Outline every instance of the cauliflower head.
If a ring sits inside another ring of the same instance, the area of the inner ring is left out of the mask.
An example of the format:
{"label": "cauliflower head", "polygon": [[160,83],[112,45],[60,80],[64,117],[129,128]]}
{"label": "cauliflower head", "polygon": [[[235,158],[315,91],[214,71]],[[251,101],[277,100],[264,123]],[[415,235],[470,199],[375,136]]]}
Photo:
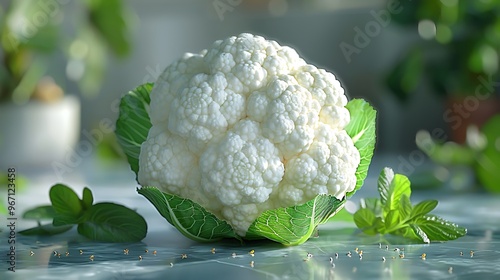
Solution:
{"label": "cauliflower head", "polygon": [[241,34],[214,43],[210,48],[197,54],[188,53],[165,69],[156,82],[151,92],[150,117],[152,126],[147,137],[140,150],[138,180],[142,186],[154,186],[165,192],[193,200],[220,218],[227,221],[239,235],[244,236],[251,223],[266,210],[296,205],[307,202],[320,194],[329,194],[341,199],[356,186],[355,172],[360,162],[360,155],[344,128],[350,121],[349,111],[345,108],[347,100],[340,83],[333,74],[306,63],[293,49],[251,34]]}

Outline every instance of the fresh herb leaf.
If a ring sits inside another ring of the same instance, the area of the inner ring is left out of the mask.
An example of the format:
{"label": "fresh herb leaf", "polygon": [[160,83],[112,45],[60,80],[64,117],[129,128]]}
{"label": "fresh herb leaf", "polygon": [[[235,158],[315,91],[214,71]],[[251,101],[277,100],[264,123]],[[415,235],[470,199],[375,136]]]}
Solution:
{"label": "fresh herb leaf", "polygon": [[83,207],[85,210],[90,208],[93,204],[93,195],[90,189],[86,187],[83,190],[82,201]]}
{"label": "fresh herb leaf", "polygon": [[56,214],[56,215],[53,219],[53,220],[52,224],[55,226],[74,225],[78,224],[80,221],[80,217],[69,216],[67,215]]}
{"label": "fresh herb leaf", "polygon": [[408,238],[415,239],[419,239],[421,242],[426,243],[430,243],[431,240],[429,238],[422,228],[416,224],[410,224],[408,229],[403,233],[403,236]]}
{"label": "fresh herb leaf", "polygon": [[56,215],[56,213],[54,209],[51,205],[44,205],[46,206],[41,206],[30,209],[23,213],[23,214],[22,218],[25,219],[34,220],[53,219]]}
{"label": "fresh herb leaf", "polygon": [[61,233],[71,229],[73,225],[77,224],[79,233],[93,240],[109,242],[132,242],[139,241],[145,237],[147,230],[147,224],[143,217],[136,212],[124,206],[112,203],[103,203],[93,204],[93,196],[91,190],[86,187],[83,191],[82,200],[80,200],[74,191],[65,185],[57,184],[51,187],[49,193],[52,205],[36,207],[24,213],[23,218],[30,219],[52,219],[52,224],[42,225],[21,231],[20,234],[29,235],[53,235]]}
{"label": "fresh herb leaf", "polygon": [[357,190],[361,188],[367,175],[369,166],[372,158],[376,140],[376,112],[370,104],[362,99],[352,99],[346,106],[350,113],[350,122],[345,128],[345,130],[351,138],[355,146],[358,150],[360,154],[360,162],[356,171],[356,176],[357,180],[355,189],[347,194],[347,197],[352,196]]}
{"label": "fresh herb leaf", "polygon": [[409,218],[413,210],[413,205],[412,207],[411,202],[408,195],[402,195],[399,208],[400,213],[403,219],[405,219]]}
{"label": "fresh herb leaf", "polygon": [[56,226],[51,225],[53,224],[40,225],[40,224],[36,227],[35,227],[20,231],[19,233],[23,235],[30,236],[50,236],[66,232],[70,230],[73,226],[74,225]]}
{"label": "fresh herb leaf", "polygon": [[92,240],[108,242],[136,242],[141,240],[146,236],[147,230],[147,224],[143,217],[136,212],[122,205],[111,203],[98,203],[93,205],[83,215],[83,222],[78,224],[78,232],[83,235]]}
{"label": "fresh herb leaf", "polygon": [[[61,226],[50,224],[41,225],[38,221],[38,226],[24,230],[18,232],[23,235],[35,235],[46,236],[53,235],[65,232],[71,229],[73,226],[71,223]],[[54,208],[50,205],[44,205],[46,206],[41,206],[30,209],[23,213],[23,219],[34,220],[42,220],[49,219],[51,220],[58,216]]]}
{"label": "fresh herb leaf", "polygon": [[388,196],[385,203],[381,201],[384,205],[383,209],[385,214],[392,210],[399,210],[401,200],[402,196],[410,197],[411,193],[410,182],[406,176],[399,174],[395,174],[390,184],[388,192]]}
{"label": "fresh herb leaf", "polygon": [[50,199],[53,207],[57,214],[62,217],[67,216],[69,221],[71,217],[76,220],[82,213],[83,209],[79,198],[77,194],[70,188],[61,184],[57,184],[52,186],[49,192]]}
{"label": "fresh herb leaf", "polygon": [[370,209],[376,216],[380,216],[382,213],[382,204],[379,198],[363,198],[361,199],[360,200],[360,207]]}
{"label": "fresh herb leaf", "polygon": [[425,215],[425,216],[414,219],[412,224],[417,225],[428,237],[432,241],[444,241],[456,239],[465,235],[467,231],[466,229],[439,217],[432,215]]}
{"label": "fresh herb leaf", "polygon": [[411,219],[423,216],[423,215],[427,214],[436,208],[438,204],[438,200],[424,200],[414,206],[411,212]]}
{"label": "fresh herb leaf", "polygon": [[355,224],[366,234],[390,234],[399,235],[426,243],[433,241],[441,241],[452,240],[465,235],[467,231],[466,229],[436,216],[427,214],[435,209],[438,203],[436,200],[426,200],[412,206],[410,201],[411,189],[408,178],[400,174],[396,174],[389,168],[385,168],[381,173],[378,180],[378,188],[380,195],[380,199],[373,198],[361,200],[360,208],[354,215]]}
{"label": "fresh herb leaf", "polygon": [[372,235],[377,233],[375,226],[374,228],[375,222],[377,218],[373,211],[367,208],[362,208],[360,209],[354,213],[354,221],[357,227],[361,229],[364,232],[368,234],[372,234]]}
{"label": "fresh herb leaf", "polygon": [[401,223],[402,223],[400,214],[399,209],[397,210],[390,210],[385,217],[384,221],[386,229],[387,232],[391,232],[401,228]]}
{"label": "fresh herb leaf", "polygon": [[387,199],[388,201],[390,187],[392,182],[394,178],[394,174],[393,169],[385,167],[381,172],[378,179],[377,184],[378,189],[380,196],[380,201],[382,204],[386,204]]}

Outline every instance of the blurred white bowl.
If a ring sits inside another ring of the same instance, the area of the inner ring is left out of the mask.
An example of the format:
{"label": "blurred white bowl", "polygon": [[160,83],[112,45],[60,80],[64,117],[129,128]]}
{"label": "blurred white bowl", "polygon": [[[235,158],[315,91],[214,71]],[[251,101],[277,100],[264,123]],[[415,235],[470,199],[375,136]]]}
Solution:
{"label": "blurred white bowl", "polygon": [[77,97],[67,95],[59,101],[50,103],[35,101],[31,101],[23,105],[18,105],[11,103],[0,104],[0,167],[4,168],[9,166],[20,167],[32,167],[48,165],[55,161],[60,161],[64,159],[75,145],[79,139],[80,129],[80,101]]}

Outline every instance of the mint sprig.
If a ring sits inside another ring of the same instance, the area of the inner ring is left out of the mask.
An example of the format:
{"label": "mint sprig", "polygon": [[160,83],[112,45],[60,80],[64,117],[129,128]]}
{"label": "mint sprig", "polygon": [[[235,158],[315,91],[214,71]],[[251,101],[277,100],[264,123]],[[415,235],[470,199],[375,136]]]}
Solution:
{"label": "mint sprig", "polygon": [[[23,215],[23,219],[32,219],[37,220],[38,226],[33,228],[28,229],[18,232],[24,235],[53,235],[65,232],[71,229],[74,225],[78,225],[78,233],[92,240],[107,242],[136,242],[141,240],[146,236],[147,230],[147,224],[143,217],[135,211],[124,206],[112,203],[99,203],[93,204],[93,194],[89,188],[84,188],[81,200],[74,191],[66,185],[56,184],[50,188],[49,194],[52,205],[46,205],[37,207],[26,211]],[[41,224],[41,220],[52,220],[51,224]]]}
{"label": "mint sprig", "polygon": [[379,234],[392,234],[418,240],[424,243],[429,243],[435,241],[444,241],[456,239],[465,235],[467,231],[467,229],[445,220],[429,213],[436,208],[438,204],[438,200],[425,200],[413,206],[410,201],[411,191],[410,182],[406,176],[399,174],[394,174],[393,170],[389,168],[384,168],[381,173],[378,180],[378,190],[381,198],[372,198],[361,201],[360,208],[354,215],[354,222],[364,233],[372,235]]}

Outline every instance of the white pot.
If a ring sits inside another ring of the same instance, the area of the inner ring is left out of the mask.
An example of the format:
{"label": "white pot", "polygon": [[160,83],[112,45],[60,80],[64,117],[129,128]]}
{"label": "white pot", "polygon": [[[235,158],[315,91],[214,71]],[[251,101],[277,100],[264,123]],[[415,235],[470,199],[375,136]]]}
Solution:
{"label": "white pot", "polygon": [[21,167],[31,167],[49,165],[54,161],[62,160],[70,148],[73,148],[79,139],[80,129],[80,103],[78,98],[73,96],[65,96],[62,100],[52,103],[47,103],[36,101],[31,101],[24,105],[16,105],[11,103],[5,104],[0,104],[0,167],[4,168],[8,166]]}

